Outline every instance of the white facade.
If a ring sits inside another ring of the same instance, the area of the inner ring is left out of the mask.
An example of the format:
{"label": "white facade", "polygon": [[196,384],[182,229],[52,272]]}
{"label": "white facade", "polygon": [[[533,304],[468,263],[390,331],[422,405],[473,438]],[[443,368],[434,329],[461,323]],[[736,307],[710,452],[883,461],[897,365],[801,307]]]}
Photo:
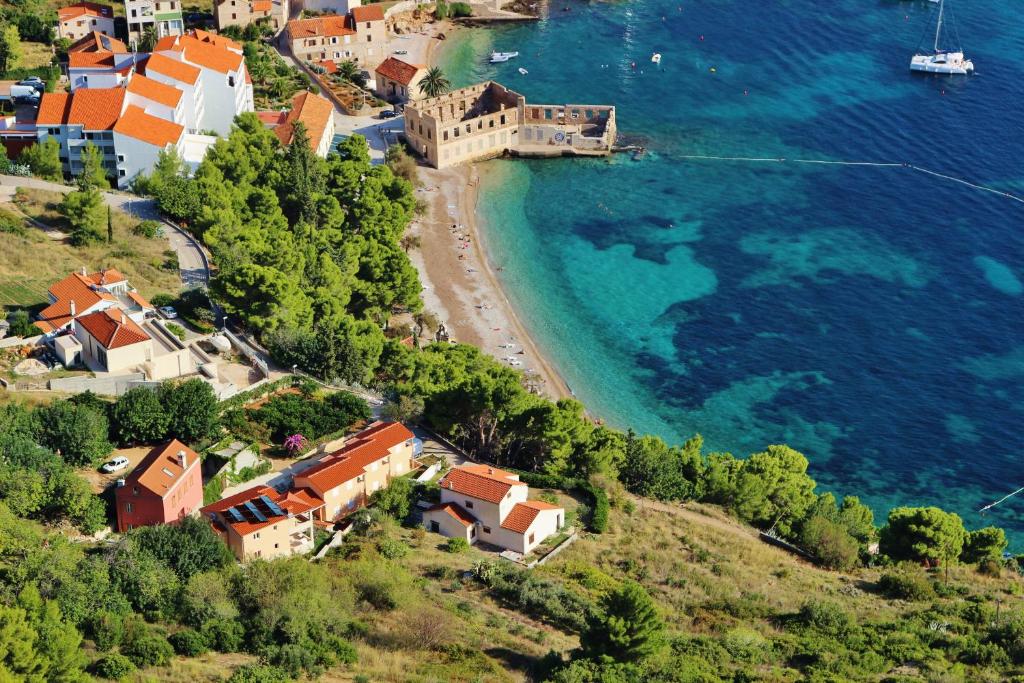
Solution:
{"label": "white facade", "polygon": [[170,35],[180,35],[184,33],[184,24],[182,16],[182,5],[180,0],[125,0],[126,18],[128,24],[129,38],[132,43],[138,43],[148,27],[153,26],[158,39]]}
{"label": "white facade", "polygon": [[99,32],[111,36],[115,35],[114,19],[105,17],[86,14],[82,14],[76,17],[58,22],[57,29],[58,37],[68,39],[73,43],[93,32]]}
{"label": "white facade", "polygon": [[300,4],[303,10],[322,12],[332,12],[339,15],[346,15],[353,7],[359,7],[362,5],[361,0],[300,0]]}
{"label": "white facade", "polygon": [[156,163],[161,148],[157,146],[124,134],[115,131],[113,134],[115,147],[117,152],[117,183],[119,188],[127,187],[139,173],[148,173]]}
{"label": "white facade", "polygon": [[191,134],[199,131],[205,115],[205,95],[202,80],[198,79],[195,84],[177,80],[171,76],[162,73],[150,65],[146,70],[146,76],[151,79],[177,88],[182,91],[182,100],[180,105],[183,116],[183,121],[179,121]]}

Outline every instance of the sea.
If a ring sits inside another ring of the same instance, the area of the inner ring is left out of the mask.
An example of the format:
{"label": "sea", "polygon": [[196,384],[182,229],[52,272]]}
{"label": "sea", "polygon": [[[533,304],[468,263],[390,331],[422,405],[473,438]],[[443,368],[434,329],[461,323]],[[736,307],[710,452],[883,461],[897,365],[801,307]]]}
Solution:
{"label": "sea", "polygon": [[[494,78],[538,103],[615,104],[621,141],[643,146],[648,153],[595,160],[497,160],[484,163],[479,209],[487,250],[512,302],[540,345],[590,412],[614,426],[658,435],[675,444],[701,433],[707,449],[745,456],[781,442],[805,453],[820,490],[861,496],[881,523],[892,506],[936,505],[960,513],[969,529],[994,524],[1006,528],[1016,549],[1024,551],[1024,492],[981,514],[979,509],[1024,485],[1024,203],[987,189],[1024,197],[1024,3],[1001,0],[946,0],[946,46],[959,41],[977,68],[973,77],[911,74],[910,55],[932,44],[936,4],[920,0],[753,1],[743,0],[581,2],[553,0],[549,15],[536,23],[457,31],[442,51],[441,64],[456,87]],[[490,50],[519,51],[520,57],[498,66],[486,63]],[[810,164],[797,160],[859,162],[878,165]]]}

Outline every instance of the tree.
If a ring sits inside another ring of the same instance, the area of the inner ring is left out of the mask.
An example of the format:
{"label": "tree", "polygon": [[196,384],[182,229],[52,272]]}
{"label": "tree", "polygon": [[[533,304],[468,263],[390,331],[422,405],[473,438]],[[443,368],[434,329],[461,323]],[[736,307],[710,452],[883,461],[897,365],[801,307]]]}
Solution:
{"label": "tree", "polygon": [[890,511],[887,524],[880,532],[879,548],[882,553],[895,560],[907,560],[935,565],[959,558],[967,537],[961,518],[954,513],[948,513],[936,507],[900,507]]}
{"label": "tree", "polygon": [[586,657],[600,661],[635,662],[655,652],[661,647],[664,624],[650,595],[637,583],[627,580],[601,600],[601,609],[588,617],[586,627],[580,637],[581,646]]}
{"label": "tree", "polygon": [[855,566],[858,560],[858,543],[846,530],[843,526],[822,516],[815,515],[805,522],[801,532],[800,541],[804,548],[814,555],[820,564],[826,568],[840,570],[847,570]]}
{"label": "tree", "polygon": [[153,442],[164,438],[168,432],[169,417],[156,391],[146,387],[136,387],[129,390],[117,399],[112,409],[113,432],[121,444],[129,444]]}
{"label": "tree", "polygon": [[414,396],[401,395],[394,401],[390,402],[384,406],[382,412],[385,417],[390,420],[405,423],[413,423],[418,421],[422,416],[424,408],[424,403],[422,397]]}
{"label": "tree", "polygon": [[85,192],[92,189],[107,190],[110,186],[103,164],[103,153],[91,142],[87,142],[81,151],[81,160],[82,170],[76,180],[79,190]]}
{"label": "tree", "polygon": [[58,182],[63,181],[63,168],[60,159],[60,146],[56,138],[47,136],[44,140],[22,150],[18,158],[20,162],[28,165],[34,175],[43,179]]}
{"label": "tree", "polygon": [[370,501],[377,509],[397,520],[402,521],[408,516],[411,505],[411,498],[413,494],[413,485],[411,480],[405,477],[393,479],[387,486],[374,492],[371,496]]}
{"label": "tree", "polygon": [[451,84],[443,72],[439,67],[435,66],[429,69],[419,84],[422,91],[429,97],[435,97],[447,93],[451,88]]}
{"label": "tree", "polygon": [[137,50],[139,52],[147,53],[152,51],[157,41],[157,36],[156,29],[154,24],[150,24],[143,32]]}
{"label": "tree", "polygon": [[73,466],[94,465],[102,461],[111,451],[112,447],[108,440],[108,421],[105,415],[88,406],[76,405],[70,401],[60,400],[39,408],[35,412],[38,425],[38,436],[40,443],[60,454],[65,462]]}
{"label": "tree", "polygon": [[112,209],[108,204],[107,209],[107,241],[109,245],[113,242],[113,234],[112,213]]}
{"label": "tree", "polygon": [[38,634],[29,622],[24,609],[0,605],[0,679],[7,681],[41,681],[46,680],[45,674],[47,665],[43,655],[37,649]]}
{"label": "tree", "polygon": [[195,517],[186,517],[175,525],[162,525],[142,527],[134,531],[126,542],[131,543],[136,550],[151,556],[170,569],[183,581],[187,581],[195,574],[224,567],[234,561],[232,553],[216,534],[208,522]]}
{"label": "tree", "polygon": [[735,488],[732,506],[741,519],[762,527],[774,527],[781,536],[792,536],[798,522],[806,517],[806,513],[816,499],[814,492],[815,482],[807,473],[808,462],[802,454],[784,445],[771,445],[763,452],[754,454],[740,464],[735,481]]}
{"label": "tree", "polygon": [[18,68],[21,64],[23,51],[20,37],[18,27],[12,24],[6,24],[0,31],[0,73],[4,73]]}
{"label": "tree", "polygon": [[35,336],[40,331],[31,322],[28,312],[24,310],[17,310],[8,315],[8,321],[10,325],[9,331],[11,335],[25,337]]}
{"label": "tree", "polygon": [[975,564],[988,560],[1000,560],[1008,544],[1004,530],[997,527],[991,526],[969,532],[960,557],[963,562]]}
{"label": "tree", "polygon": [[71,243],[77,246],[85,245],[102,240],[102,234],[105,213],[102,196],[96,188],[89,188],[85,190],[72,191],[66,195],[59,206],[59,211],[67,220],[71,228]]}
{"label": "tree", "polygon": [[182,382],[165,381],[158,389],[158,395],[167,417],[167,433],[187,443],[194,443],[213,435],[218,426],[218,413],[217,398],[209,384],[200,379],[192,379]]}

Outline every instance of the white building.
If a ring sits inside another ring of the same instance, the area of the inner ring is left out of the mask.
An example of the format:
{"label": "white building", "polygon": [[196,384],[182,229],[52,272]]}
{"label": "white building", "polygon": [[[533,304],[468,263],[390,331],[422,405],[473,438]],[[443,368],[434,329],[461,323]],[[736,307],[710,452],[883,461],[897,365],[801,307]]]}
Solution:
{"label": "white building", "polygon": [[48,288],[49,305],[38,313],[38,319],[34,324],[43,334],[52,335],[67,329],[73,318],[117,306],[137,323],[142,323],[146,314],[154,310],[151,304],[132,287],[123,274],[112,268],[90,273],[83,267],[81,272],[74,272]]}
{"label": "white building", "polygon": [[128,52],[122,53],[106,51],[84,51],[68,53],[68,76],[72,92],[82,88],[111,88],[121,85],[140,59],[139,55]]}
{"label": "white building", "polygon": [[205,113],[205,99],[200,69],[159,54],[151,54],[142,65],[145,75],[152,80],[175,87],[183,93],[182,104],[186,129],[191,133],[198,132]]}
{"label": "white building", "polygon": [[113,36],[115,31],[113,8],[108,5],[99,4],[91,2],[81,2],[58,9],[58,15],[57,34],[59,38],[64,38],[75,42],[93,32],[97,32]]}
{"label": "white building", "polygon": [[125,0],[125,6],[130,42],[136,45],[141,41],[147,29],[152,27],[157,38],[184,34],[184,28],[181,0]]}

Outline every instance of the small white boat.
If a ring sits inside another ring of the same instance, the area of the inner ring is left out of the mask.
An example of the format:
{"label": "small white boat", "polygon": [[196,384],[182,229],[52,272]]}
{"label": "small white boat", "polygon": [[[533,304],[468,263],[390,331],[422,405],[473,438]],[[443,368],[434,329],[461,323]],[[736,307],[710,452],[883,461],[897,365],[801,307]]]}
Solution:
{"label": "small white boat", "polygon": [[659,53],[654,53],[651,58],[651,62],[655,63],[656,64],[660,64],[662,57],[663,56]]}
{"label": "small white boat", "polygon": [[944,0],[939,0],[939,9],[932,54],[915,54],[912,58],[910,66],[911,71],[942,74],[964,75],[974,72],[974,66],[971,60],[965,59],[964,54],[960,49],[952,52],[939,48],[944,17]]}
{"label": "small white boat", "polygon": [[518,70],[520,74],[525,75],[526,75],[529,73],[527,69],[520,67]]}
{"label": "small white boat", "polygon": [[492,52],[489,61],[492,63],[503,63],[508,61],[511,59],[519,56],[519,51],[513,52]]}

